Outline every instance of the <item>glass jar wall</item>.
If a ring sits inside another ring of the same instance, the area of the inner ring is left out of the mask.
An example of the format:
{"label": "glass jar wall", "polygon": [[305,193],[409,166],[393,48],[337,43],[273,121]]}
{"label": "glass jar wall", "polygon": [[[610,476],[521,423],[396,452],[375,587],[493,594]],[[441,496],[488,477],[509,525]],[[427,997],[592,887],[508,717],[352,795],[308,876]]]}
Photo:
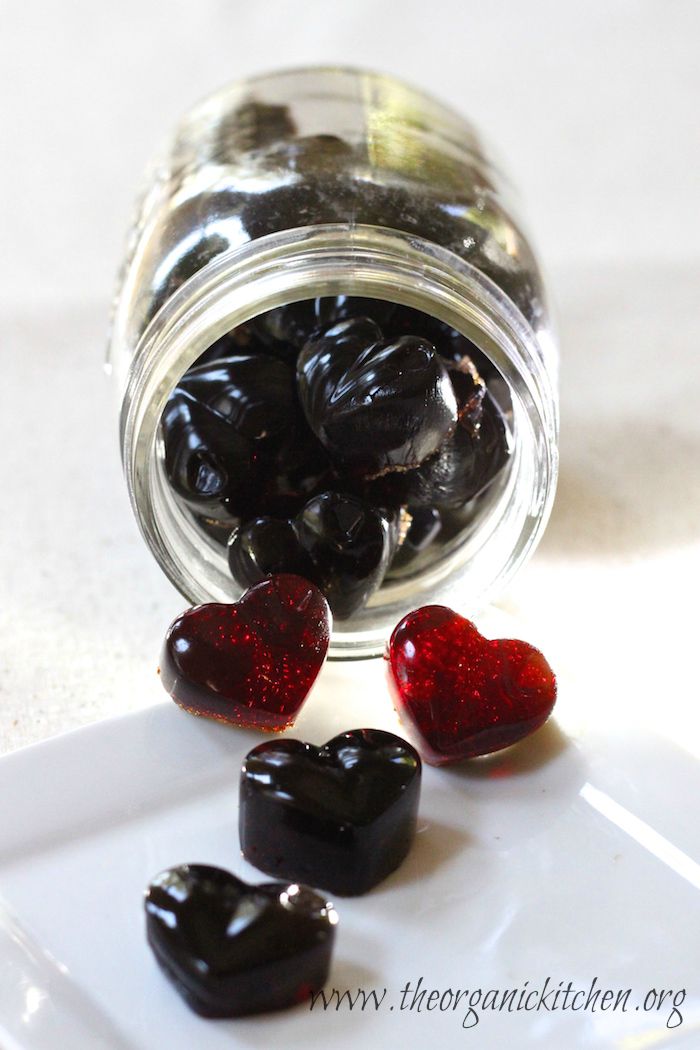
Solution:
{"label": "glass jar wall", "polygon": [[[401,614],[429,601],[473,612],[523,563],[542,533],[555,488],[557,451],[556,358],[540,270],[512,209],[505,180],[489,161],[472,126],[442,105],[392,78],[353,70],[313,69],[274,74],[236,84],[207,99],[186,116],[151,167],[135,218],[114,311],[110,361],[120,396],[122,453],[130,496],[142,532],[166,573],[190,601],[231,600],[266,566],[265,528],[277,552],[289,546],[290,569],[313,577],[336,605],[332,655],[376,655]],[[373,537],[371,561],[354,545],[353,536]]]}

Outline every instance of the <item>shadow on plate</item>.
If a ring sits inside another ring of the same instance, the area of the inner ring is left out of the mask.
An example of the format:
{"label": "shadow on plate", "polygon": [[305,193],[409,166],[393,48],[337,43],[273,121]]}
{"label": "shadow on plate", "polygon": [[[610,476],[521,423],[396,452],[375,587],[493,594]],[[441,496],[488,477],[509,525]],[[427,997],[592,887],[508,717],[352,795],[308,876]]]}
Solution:
{"label": "shadow on plate", "polygon": [[526,774],[531,774],[557,759],[571,746],[569,740],[554,720],[550,719],[544,726],[530,736],[507,748],[492,754],[465,760],[452,766],[442,767],[448,774],[468,779],[486,779],[490,780],[516,777]]}

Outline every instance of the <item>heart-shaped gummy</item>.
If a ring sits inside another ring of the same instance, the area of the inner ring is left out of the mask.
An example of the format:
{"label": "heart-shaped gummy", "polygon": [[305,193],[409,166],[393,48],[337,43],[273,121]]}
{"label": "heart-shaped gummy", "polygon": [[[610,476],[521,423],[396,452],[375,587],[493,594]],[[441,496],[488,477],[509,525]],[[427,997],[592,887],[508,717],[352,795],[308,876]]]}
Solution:
{"label": "heart-shaped gummy", "polygon": [[446,507],[460,507],[486,489],[494,480],[505,465],[510,454],[509,433],[502,414],[493,398],[487,393],[480,406],[479,421],[475,426],[465,419],[443,444],[437,454],[410,475],[404,474],[409,501],[418,506],[429,506],[434,502]]}
{"label": "heart-shaped gummy", "polygon": [[237,434],[251,442],[274,444],[297,423],[298,411],[293,370],[283,362],[266,355],[237,354],[230,357],[190,368],[181,379],[177,389],[186,392],[227,421]]}
{"label": "heart-shaped gummy", "polygon": [[494,399],[486,391],[478,402],[478,423],[470,421],[468,408],[464,417],[443,443],[438,451],[415,470],[398,473],[390,473],[371,482],[368,487],[368,495],[391,505],[403,503],[419,508],[437,506],[443,508],[459,508],[487,489],[505,466],[511,453],[509,432],[504,417]]}
{"label": "heart-shaped gummy", "polygon": [[285,347],[288,360],[311,337],[321,328],[358,316],[371,318],[381,324],[390,318],[395,309],[395,305],[386,301],[339,295],[298,301],[276,308],[258,316],[253,323],[254,330],[265,344],[274,349]]}
{"label": "heart-shaped gummy", "polygon": [[415,749],[399,736],[378,730],[360,729],[342,733],[320,747],[287,738],[263,743],[250,751],[243,763],[240,786],[239,825],[242,853],[252,864],[271,875],[320,886],[337,895],[363,894],[395,870],[407,855],[415,833],[421,776],[421,760]]}
{"label": "heart-shaped gummy", "polygon": [[195,365],[185,373],[166,404],[162,418],[166,473],[174,490],[196,508],[213,513],[218,503],[229,518],[251,517],[257,514],[276,513],[276,508],[298,507],[330,473],[329,461],[307,424],[297,398],[294,368],[264,353],[240,354]]}
{"label": "heart-shaped gummy", "polygon": [[163,970],[191,1008],[204,1017],[231,1017],[288,1007],[307,1000],[312,992],[321,988],[327,979],[338,915],[326,900],[305,886],[271,883],[251,886],[222,868],[198,864],[184,864],[161,872],[149,885],[145,898],[147,940]]}
{"label": "heart-shaped gummy", "polygon": [[189,610],[175,620],[167,632],[161,657],[160,670],[163,685],[177,703],[188,711],[246,727],[278,732],[292,725],[325,659],[330,638],[331,620],[327,602],[318,589],[308,581],[292,575],[278,575],[251,587],[236,604],[204,604]]}
{"label": "heart-shaped gummy", "polygon": [[176,389],[171,396],[163,413],[162,421],[165,453],[165,466],[168,478],[175,491],[186,500],[199,507],[215,505],[235,491],[246,490],[251,482],[251,458],[248,444],[224,418],[183,389]]}
{"label": "heart-shaped gummy", "polygon": [[542,653],[523,641],[507,639],[488,640],[482,636],[471,622],[444,606],[425,606],[407,615],[395,628],[389,644],[390,677],[398,713],[413,730],[424,759],[431,764],[438,765],[493,752],[509,746],[538,729],[548,718],[556,700],[556,679]]}
{"label": "heart-shaped gummy", "polygon": [[438,449],[457,421],[458,408],[454,390],[444,363],[427,340],[407,335],[386,343],[377,325],[368,318],[354,318],[323,329],[305,344],[297,360],[297,380],[300,400],[310,426],[333,459],[361,476],[370,477],[386,471],[415,468]]}
{"label": "heart-shaped gummy", "polygon": [[258,581],[273,573],[293,573],[312,580],[324,593],[336,619],[345,619],[361,608],[382,582],[395,547],[395,538],[387,518],[376,508],[355,496],[327,491],[311,499],[292,521],[265,517],[252,520],[231,534],[228,553],[229,566],[235,579],[244,585]]}

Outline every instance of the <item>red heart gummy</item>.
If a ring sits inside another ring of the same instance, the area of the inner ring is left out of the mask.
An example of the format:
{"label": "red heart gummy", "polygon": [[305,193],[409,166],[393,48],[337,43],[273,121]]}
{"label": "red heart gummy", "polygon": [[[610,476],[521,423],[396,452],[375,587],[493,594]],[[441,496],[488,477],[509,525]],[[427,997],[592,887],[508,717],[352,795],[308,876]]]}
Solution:
{"label": "red heart gummy", "polygon": [[414,731],[422,755],[429,764],[438,765],[490,753],[507,747],[538,729],[548,718],[556,700],[556,679],[542,653],[523,641],[507,639],[488,640],[481,635],[472,623],[448,608],[436,605],[423,607],[406,616],[395,628],[389,646],[390,676],[398,712]]}
{"label": "red heart gummy", "polygon": [[165,638],[160,667],[162,684],[179,705],[194,714],[207,716],[243,727],[279,732],[292,725],[324,662],[330,640],[331,618],[327,601],[315,585],[297,576],[280,573],[252,587],[234,604],[205,604],[190,609],[172,623]]}

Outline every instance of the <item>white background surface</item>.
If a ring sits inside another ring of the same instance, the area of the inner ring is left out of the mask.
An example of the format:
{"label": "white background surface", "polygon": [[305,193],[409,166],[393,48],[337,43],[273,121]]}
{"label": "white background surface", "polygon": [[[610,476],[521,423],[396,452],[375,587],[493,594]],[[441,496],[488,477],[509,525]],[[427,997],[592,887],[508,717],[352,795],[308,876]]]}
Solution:
{"label": "white background surface", "polygon": [[588,717],[597,706],[610,718],[659,724],[691,749],[700,750],[696,681],[697,617],[695,590],[700,575],[700,457],[698,290],[700,283],[700,137],[698,131],[700,4],[678,0],[595,2],[361,2],[126,2],[105,5],[86,0],[5,3],[0,34],[0,248],[2,263],[0,299],[2,510],[0,517],[0,746],[4,751],[95,719],[148,704],[162,696],[154,672],[163,631],[182,605],[137,536],[120,472],[112,391],[100,370],[110,298],[133,193],[155,142],[192,101],[231,78],[282,65],[335,61],[383,68],[414,80],[463,109],[487,131],[520,187],[558,305],[562,342],[562,474],[558,501],[543,546],[502,601],[523,634],[546,651],[562,682],[560,718]]}
{"label": "white background surface", "polygon": [[[143,167],[159,137],[192,101],[234,77],[283,65],[337,61],[381,68],[415,81],[466,111],[493,139],[521,191],[558,303],[562,345],[562,474],[554,516],[537,555],[480,624],[485,632],[518,634],[544,649],[561,683],[555,720],[533,752],[517,752],[514,767],[562,734],[575,745],[531,778],[462,772],[471,835],[499,838],[500,824],[522,830],[518,807],[532,805],[542,823],[541,792],[567,803],[530,850],[531,870],[508,839],[487,865],[467,848],[446,872],[444,893],[474,864],[479,905],[467,914],[498,919],[498,906],[520,901],[523,935],[513,979],[534,975],[529,960],[570,962],[572,945],[591,953],[581,973],[587,980],[602,962],[620,982],[688,981],[687,1023],[676,1033],[645,1033],[659,1046],[690,1046],[697,1032],[698,966],[688,939],[694,900],[674,877],[678,851],[697,872],[697,757],[700,753],[697,586],[700,579],[700,322],[700,137],[698,133],[700,4],[688,0],[384,2],[123,2],[0,2],[0,560],[0,750],[10,750],[82,724],[166,699],[155,673],[163,632],[184,605],[148,554],[131,517],[118,460],[115,408],[101,365],[111,292],[132,198]],[[31,807],[66,801],[62,757],[72,754],[69,797],[102,803],[123,770],[103,737],[81,780],[79,738],[46,756],[17,756],[2,768],[17,796],[4,800],[28,835],[35,826]],[[327,667],[301,718],[299,734],[315,740],[357,723],[392,724],[381,660],[370,664]],[[651,838],[596,825],[600,875],[577,817],[588,813],[577,775],[562,795],[557,777],[581,753],[587,760],[586,776],[652,831]],[[158,828],[140,841],[134,887],[168,857]],[[45,871],[31,860],[10,888],[42,931],[30,889]],[[581,1039],[577,1046],[624,1045],[632,1030],[621,1025]],[[554,887],[554,917],[543,936],[537,887]],[[569,1050],[571,1029],[564,1024],[549,1046]],[[600,896],[579,916],[577,900],[589,900],[588,872]],[[46,897],[46,929],[62,917]],[[34,771],[26,788],[12,774],[18,767]],[[500,942],[505,960],[515,959],[508,937]],[[214,727],[194,727],[192,734],[212,737]],[[170,1011],[170,988],[157,989]],[[74,966],[86,965],[82,942]]]}
{"label": "white background surface", "polygon": [[[700,875],[698,829],[677,800],[698,797],[698,762],[653,735],[621,730],[573,741],[551,722],[526,745],[450,769],[424,769],[418,832],[409,856],[399,870],[364,897],[335,899],[340,923],[327,991],[377,990],[383,1009],[311,1011],[306,1007],[227,1022],[202,1020],[193,1014],[161,975],[145,943],[140,896],[154,874],[187,857],[223,866],[249,882],[261,877],[239,854],[237,832],[237,769],[257,734],[190,717],[167,702],[8,756],[0,764],[0,797],[8,802],[0,838],[0,1044],[4,1050],[304,1050],[314,1045],[329,1050],[426,1050],[648,1050],[697,1050],[700,1029],[699,960],[696,915]],[[330,669],[338,704],[306,705],[294,730],[304,739],[324,740],[345,728],[344,705],[349,691]],[[599,991],[630,989],[624,1009],[583,1008],[594,981]],[[424,992],[462,991],[458,1010],[428,1011],[417,993],[420,978]],[[477,990],[516,993],[512,1010],[482,1006]],[[569,982],[578,993],[578,1011],[553,1006],[551,993]],[[376,721],[372,692],[364,691],[359,722]],[[550,1009],[535,1009],[547,981]],[[534,996],[527,1010],[517,1008],[523,994]]]}

